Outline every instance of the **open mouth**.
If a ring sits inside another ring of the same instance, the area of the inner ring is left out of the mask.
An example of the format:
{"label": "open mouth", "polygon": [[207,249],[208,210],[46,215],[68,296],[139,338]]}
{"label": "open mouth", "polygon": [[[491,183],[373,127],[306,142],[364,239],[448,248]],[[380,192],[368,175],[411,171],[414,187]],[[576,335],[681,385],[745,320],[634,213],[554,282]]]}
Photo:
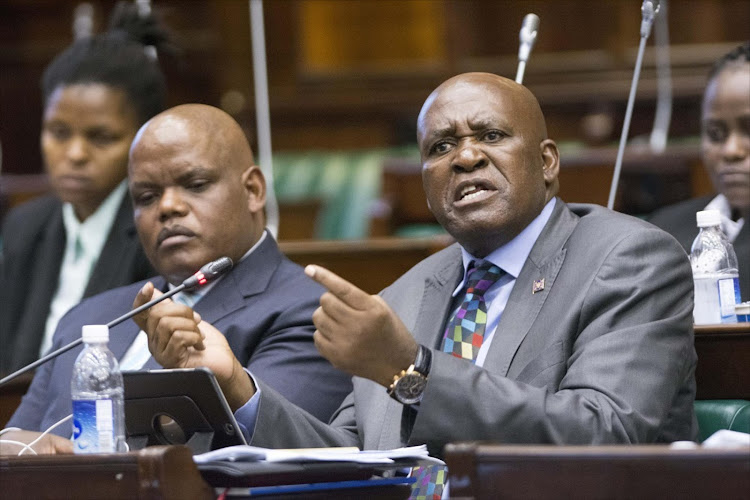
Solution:
{"label": "open mouth", "polygon": [[496,191],[494,187],[485,182],[479,181],[470,181],[468,182],[461,183],[456,191],[455,201],[466,203],[478,200],[490,195]]}

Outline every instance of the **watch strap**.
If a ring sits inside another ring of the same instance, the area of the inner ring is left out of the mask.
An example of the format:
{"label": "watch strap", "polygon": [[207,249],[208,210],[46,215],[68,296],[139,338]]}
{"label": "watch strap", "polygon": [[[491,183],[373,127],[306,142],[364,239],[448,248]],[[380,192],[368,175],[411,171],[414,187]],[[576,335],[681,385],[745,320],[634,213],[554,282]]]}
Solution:
{"label": "watch strap", "polygon": [[426,381],[431,365],[432,353],[428,348],[418,343],[418,351],[414,363],[404,370],[393,376],[393,382],[387,389],[387,393],[397,401],[402,402],[396,393],[396,389],[398,385],[399,380],[408,375],[413,376],[418,376]]}
{"label": "watch strap", "polygon": [[413,365],[414,367],[414,371],[418,372],[426,377],[429,373],[431,366],[432,354],[430,349],[421,344],[418,344],[418,351]]}

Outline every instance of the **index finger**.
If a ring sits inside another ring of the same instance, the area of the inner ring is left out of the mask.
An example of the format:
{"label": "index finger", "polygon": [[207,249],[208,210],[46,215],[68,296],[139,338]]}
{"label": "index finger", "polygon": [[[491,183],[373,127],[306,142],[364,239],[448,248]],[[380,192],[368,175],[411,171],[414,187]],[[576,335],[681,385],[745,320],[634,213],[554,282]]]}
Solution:
{"label": "index finger", "polygon": [[305,274],[329,290],[334,295],[346,304],[355,309],[364,310],[370,297],[370,295],[332,272],[320,266],[314,265],[309,265],[305,267]]}

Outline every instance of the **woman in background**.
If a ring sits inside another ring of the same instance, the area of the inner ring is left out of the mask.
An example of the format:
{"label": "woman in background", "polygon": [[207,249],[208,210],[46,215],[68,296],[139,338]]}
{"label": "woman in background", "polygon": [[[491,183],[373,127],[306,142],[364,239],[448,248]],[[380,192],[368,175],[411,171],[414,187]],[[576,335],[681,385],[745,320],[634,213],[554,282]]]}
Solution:
{"label": "woman in background", "polygon": [[8,373],[37,359],[49,348],[58,320],[83,298],[155,275],[141,248],[133,222],[132,207],[126,183],[129,146],[140,126],[165,108],[166,85],[164,76],[156,60],[144,50],[150,45],[158,50],[168,40],[165,33],[152,16],[139,16],[134,4],[121,3],[115,9],[107,32],[77,41],[57,56],[46,69],[42,78],[43,112],[40,143],[45,166],[53,193],[19,206],[8,214],[2,229],[2,285],[0,295],[0,373]]}
{"label": "woman in background", "polygon": [[695,215],[698,210],[717,209],[722,213],[722,229],[733,244],[738,259],[740,288],[743,302],[750,300],[750,198],[750,42],[745,42],[717,61],[710,73],[703,99],[701,122],[701,147],[703,163],[718,194],[689,200],[658,210],[648,220],[675,236],[688,253],[698,232]]}

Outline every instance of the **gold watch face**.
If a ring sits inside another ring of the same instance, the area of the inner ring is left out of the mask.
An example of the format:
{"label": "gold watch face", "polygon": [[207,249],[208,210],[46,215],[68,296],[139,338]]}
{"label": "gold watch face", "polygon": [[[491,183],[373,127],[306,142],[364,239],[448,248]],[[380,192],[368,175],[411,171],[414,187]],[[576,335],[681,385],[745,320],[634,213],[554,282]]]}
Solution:
{"label": "gold watch face", "polygon": [[414,404],[421,401],[422,397],[427,381],[426,377],[417,372],[410,372],[399,378],[395,385],[394,391],[394,395],[397,400],[403,404]]}

